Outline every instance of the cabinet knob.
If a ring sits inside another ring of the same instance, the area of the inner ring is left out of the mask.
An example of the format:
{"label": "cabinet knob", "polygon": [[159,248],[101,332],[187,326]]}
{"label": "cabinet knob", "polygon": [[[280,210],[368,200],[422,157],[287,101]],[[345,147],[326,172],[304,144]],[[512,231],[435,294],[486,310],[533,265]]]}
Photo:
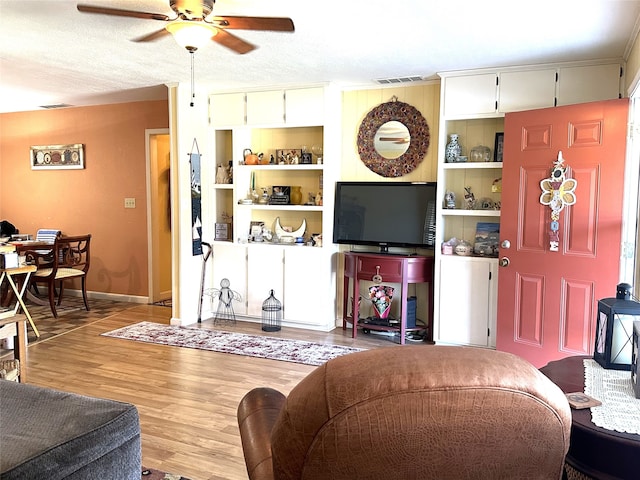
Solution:
{"label": "cabinet knob", "polygon": [[499,261],[499,265],[502,267],[507,267],[510,263],[510,259],[507,257],[501,257]]}

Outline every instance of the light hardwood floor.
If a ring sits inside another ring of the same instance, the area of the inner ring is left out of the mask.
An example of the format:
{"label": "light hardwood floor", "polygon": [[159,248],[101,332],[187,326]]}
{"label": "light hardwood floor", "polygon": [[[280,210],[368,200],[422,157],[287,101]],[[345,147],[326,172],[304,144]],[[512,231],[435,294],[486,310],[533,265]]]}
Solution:
{"label": "light hardwood floor", "polygon": [[[137,406],[141,420],[143,465],[186,476],[194,480],[247,479],[236,419],[236,409],[243,395],[256,386],[270,386],[286,394],[315,367],[293,363],[191,349],[150,344],[100,336],[104,332],[142,321],[150,321],[169,324],[171,308],[148,305],[137,305],[64,334],[32,345],[28,349],[28,365],[29,383],[81,394],[106,398],[132,403]],[[329,333],[284,328],[279,332],[271,332],[267,335],[368,348],[397,346],[386,337],[359,334],[355,342],[351,337],[351,331],[338,328]],[[235,326],[215,327],[208,321],[203,321],[201,328],[217,328],[252,334],[263,334],[259,323],[238,322]]]}

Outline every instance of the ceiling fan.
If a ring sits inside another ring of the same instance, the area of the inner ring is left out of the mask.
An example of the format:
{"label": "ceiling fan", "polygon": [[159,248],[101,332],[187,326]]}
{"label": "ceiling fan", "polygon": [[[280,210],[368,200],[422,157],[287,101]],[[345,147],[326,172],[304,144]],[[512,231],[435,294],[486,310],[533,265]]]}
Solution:
{"label": "ceiling fan", "polygon": [[211,40],[239,54],[245,54],[258,47],[227,31],[233,29],[248,30],[294,32],[294,23],[290,18],[280,17],[220,16],[211,16],[215,0],[169,0],[169,5],[175,14],[174,18],[160,13],[152,13],[97,6],[85,4],[78,4],[77,8],[79,12],[156,20],[168,22],[164,28],[131,40],[137,42],[147,42],[157,40],[171,33],[178,43],[192,53]]}

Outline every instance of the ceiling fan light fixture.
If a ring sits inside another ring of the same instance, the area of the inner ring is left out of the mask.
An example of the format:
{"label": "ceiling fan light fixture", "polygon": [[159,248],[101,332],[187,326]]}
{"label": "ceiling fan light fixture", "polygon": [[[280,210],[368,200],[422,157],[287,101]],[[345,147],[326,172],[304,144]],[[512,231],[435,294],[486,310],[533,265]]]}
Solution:
{"label": "ceiling fan light fixture", "polygon": [[208,44],[213,36],[217,34],[217,30],[214,26],[201,21],[177,20],[166,25],[166,30],[173,35],[176,42],[182,47],[192,52]]}

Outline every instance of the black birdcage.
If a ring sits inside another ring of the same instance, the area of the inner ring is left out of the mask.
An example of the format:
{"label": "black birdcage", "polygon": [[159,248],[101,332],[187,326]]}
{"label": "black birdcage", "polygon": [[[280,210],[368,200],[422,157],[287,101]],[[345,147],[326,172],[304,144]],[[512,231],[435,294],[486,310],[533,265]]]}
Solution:
{"label": "black birdcage", "polygon": [[282,311],[282,303],[274,296],[274,292],[272,289],[268,298],[262,303],[262,330],[270,332],[279,331],[281,330]]}

